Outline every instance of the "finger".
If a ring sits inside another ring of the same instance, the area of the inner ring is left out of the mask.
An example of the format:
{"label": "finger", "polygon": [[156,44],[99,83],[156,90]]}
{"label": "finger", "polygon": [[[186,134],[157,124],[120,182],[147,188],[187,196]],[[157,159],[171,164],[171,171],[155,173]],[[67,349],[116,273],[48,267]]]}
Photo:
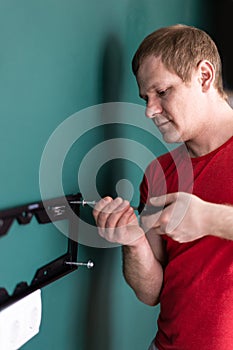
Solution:
{"label": "finger", "polygon": [[96,219],[98,216],[111,201],[112,203],[113,199],[110,197],[108,196],[103,198],[95,204],[93,211],[93,215]]}
{"label": "finger", "polygon": [[[114,200],[110,197],[106,197],[102,199],[95,205],[95,206],[93,210],[93,216],[96,222],[96,224],[99,228],[100,226],[100,217],[102,213],[106,213],[107,211],[107,209],[108,205]],[[103,221],[103,216],[102,219]]]}
{"label": "finger", "polygon": [[[126,245],[130,245],[135,244],[135,242],[143,236],[145,235],[144,231],[142,229],[139,225],[138,220],[133,208],[129,207],[123,214],[117,224],[117,226],[115,230],[115,234],[117,234],[120,239],[121,244]],[[124,230],[124,226],[126,229],[128,230]]]}
{"label": "finger", "polygon": [[122,198],[118,197],[115,200],[111,199],[111,201],[108,200],[108,198],[105,206],[104,207],[104,203],[100,203],[100,204],[97,208],[97,210],[95,206],[95,210],[94,214],[96,218],[96,222],[98,227],[103,228],[107,226],[107,222],[112,221],[108,219],[112,216],[112,220],[116,214],[120,215],[119,211],[117,208],[122,204],[123,200]]}
{"label": "finger", "polygon": [[168,205],[176,201],[177,199],[177,193],[171,193],[157,197],[151,197],[150,199],[150,203],[155,206],[163,206]]}
{"label": "finger", "polygon": [[119,219],[117,223],[117,227],[123,227],[127,225],[131,225],[137,223],[138,223],[137,218],[134,211],[132,207],[128,206],[130,207],[126,207],[126,208]]}
{"label": "finger", "polygon": [[126,231],[124,229],[133,219],[133,214],[137,221],[137,219],[135,214],[133,208],[131,208],[128,201],[123,201],[123,203],[118,206],[111,214],[105,224],[105,227],[98,227],[99,235],[105,239],[113,243],[116,243],[123,244],[126,238],[125,235]]}
{"label": "finger", "polygon": [[158,212],[160,213],[157,213],[145,216],[142,216],[140,219],[142,227],[145,231],[146,232],[153,228],[156,228],[160,226],[159,218],[160,218],[162,212]]}
{"label": "finger", "polygon": [[153,234],[155,234],[160,235],[160,236],[165,234],[165,233],[161,227],[162,226],[157,226],[159,227],[153,228]]}
{"label": "finger", "polygon": [[[129,201],[125,200],[120,200],[122,201],[115,201],[115,205],[116,205],[109,216],[108,217],[106,221],[105,226],[109,228],[113,228],[120,225],[118,225],[118,224],[124,214],[129,211],[131,213]],[[116,204],[120,203],[119,204],[119,205]]]}
{"label": "finger", "polygon": [[126,227],[129,219],[130,218],[132,213],[130,208],[127,209],[125,209],[121,210],[121,212],[120,216],[113,213],[106,224],[106,226],[104,230],[102,230],[102,234],[106,237],[113,242],[116,242],[117,240],[121,241],[125,239],[122,235],[122,231],[124,235],[125,232],[124,227]]}

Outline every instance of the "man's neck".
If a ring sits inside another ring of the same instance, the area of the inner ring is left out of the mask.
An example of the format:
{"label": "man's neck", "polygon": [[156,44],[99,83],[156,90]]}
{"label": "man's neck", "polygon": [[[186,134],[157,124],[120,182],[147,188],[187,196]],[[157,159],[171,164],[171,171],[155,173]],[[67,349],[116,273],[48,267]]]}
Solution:
{"label": "man's neck", "polygon": [[230,139],[233,135],[233,111],[230,107],[225,112],[212,119],[210,124],[206,126],[206,128],[202,130],[202,132],[193,139],[186,142],[186,145],[191,157],[193,158],[202,156],[209,153],[213,151],[222,145]]}

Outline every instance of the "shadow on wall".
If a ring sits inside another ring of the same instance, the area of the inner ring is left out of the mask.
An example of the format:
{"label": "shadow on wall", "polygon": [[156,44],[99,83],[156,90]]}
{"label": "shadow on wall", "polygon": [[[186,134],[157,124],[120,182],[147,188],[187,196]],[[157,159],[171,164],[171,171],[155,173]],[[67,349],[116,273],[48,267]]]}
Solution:
{"label": "shadow on wall", "polygon": [[102,103],[113,102],[120,101],[122,83],[123,75],[123,63],[122,46],[118,37],[114,34],[110,34],[104,44],[103,49],[102,61],[100,64],[100,72],[99,79],[100,83],[99,100]]}
{"label": "shadow on wall", "polygon": [[223,75],[224,85],[227,90],[233,90],[233,65],[232,36],[231,37],[232,29],[232,22],[233,4],[232,0],[223,0],[220,2],[215,2],[214,8],[213,23],[213,36],[219,49],[222,60],[223,66]]}
{"label": "shadow on wall", "polygon": [[[113,347],[113,327],[114,315],[112,315],[112,302],[111,297],[114,284],[114,266],[120,262],[117,259],[117,248],[106,249],[105,247],[92,252],[92,258],[95,254],[95,271],[92,275],[89,287],[89,295],[87,299],[86,330],[84,349],[87,350],[93,349],[100,350],[111,350]],[[120,101],[121,89],[123,76],[122,61],[122,47],[116,35],[110,34],[104,44],[100,65],[99,86],[100,86],[99,97],[100,103],[115,102]],[[107,166],[107,170],[103,171],[104,177],[96,179],[101,183],[95,183],[101,196],[109,195],[114,196],[115,193],[114,174],[120,170],[114,164],[113,158],[111,166]],[[110,139],[119,137],[118,131],[108,125],[103,125],[101,129],[104,135],[104,139]],[[112,151],[106,148],[107,153]]]}
{"label": "shadow on wall", "polygon": [[[123,49],[119,39],[116,35],[112,33],[108,37],[104,44],[103,49],[102,61],[100,63],[100,73],[99,78],[100,84],[99,99],[101,103],[120,102],[121,92],[123,81]],[[110,160],[100,168],[98,173],[104,175],[103,177],[98,177],[96,185],[99,193],[102,197],[109,195],[115,197],[117,194],[115,190],[115,186],[117,179],[117,175],[120,173],[124,178],[124,169],[117,164],[117,160],[111,157],[112,150],[106,147],[106,152]],[[107,124],[102,126],[103,137],[106,140],[116,139],[122,136],[117,125]]]}

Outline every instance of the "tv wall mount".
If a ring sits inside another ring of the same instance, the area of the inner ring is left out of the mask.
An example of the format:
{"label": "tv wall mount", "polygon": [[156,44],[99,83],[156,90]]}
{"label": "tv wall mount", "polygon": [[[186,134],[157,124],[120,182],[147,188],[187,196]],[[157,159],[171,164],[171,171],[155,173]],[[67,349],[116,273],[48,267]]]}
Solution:
{"label": "tv wall mount", "polygon": [[30,284],[26,282],[21,282],[17,284],[12,294],[9,294],[4,287],[0,287],[0,310],[3,308],[33,292],[74,271],[80,266],[85,266],[89,269],[93,267],[94,263],[90,260],[87,262],[77,262],[78,246],[78,242],[77,238],[78,232],[78,218],[80,214],[80,207],[90,203],[83,200],[81,193],[77,193],[78,194],[64,196],[37,202],[30,203],[16,207],[3,210],[0,211],[0,238],[8,233],[14,221],[16,221],[21,225],[26,225],[30,223],[33,217],[35,217],[39,224],[45,224],[61,220],[68,220],[68,226],[67,249],[66,253],[38,269],[37,270]]}

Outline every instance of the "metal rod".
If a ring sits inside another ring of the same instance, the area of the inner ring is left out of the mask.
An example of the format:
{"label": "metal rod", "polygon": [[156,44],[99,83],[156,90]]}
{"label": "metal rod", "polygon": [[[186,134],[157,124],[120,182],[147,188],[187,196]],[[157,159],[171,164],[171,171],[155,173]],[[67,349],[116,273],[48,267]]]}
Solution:
{"label": "metal rod", "polygon": [[[131,206],[135,211],[139,211],[139,209],[141,214],[142,212],[142,215],[149,215],[154,214],[158,212],[163,210],[166,206],[162,207],[164,206],[154,207],[156,206],[148,206],[146,205],[142,208],[138,206]],[[88,205],[94,205],[98,202],[94,200],[90,201],[86,200],[82,199],[84,200],[74,201],[69,201],[70,204],[78,204],[83,206]]]}
{"label": "metal rod", "polygon": [[[88,205],[94,205],[98,202],[96,201],[89,201],[82,199],[84,200],[76,201],[69,201],[70,204],[78,204],[83,206]],[[135,206],[130,206],[135,210],[137,210],[140,208]]]}
{"label": "metal rod", "polygon": [[89,269],[94,267],[94,262],[90,260],[86,263],[82,262],[74,262],[66,261],[65,264],[70,265],[81,266],[85,266]]}
{"label": "metal rod", "polygon": [[95,205],[97,202],[93,200],[94,201],[87,201],[83,199],[84,200],[74,201],[69,201],[70,204],[78,204],[83,206],[88,205]]}

